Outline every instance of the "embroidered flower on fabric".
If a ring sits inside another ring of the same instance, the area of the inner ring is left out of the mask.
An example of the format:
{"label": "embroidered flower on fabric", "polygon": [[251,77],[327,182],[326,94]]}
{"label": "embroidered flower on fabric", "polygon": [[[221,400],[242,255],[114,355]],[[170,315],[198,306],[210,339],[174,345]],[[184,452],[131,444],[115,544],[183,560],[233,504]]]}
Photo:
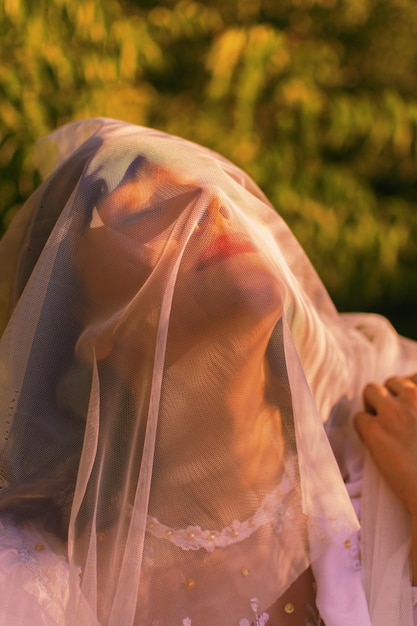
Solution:
{"label": "embroidered flower on fabric", "polygon": [[[267,626],[269,620],[269,616],[268,613],[262,613],[262,615],[259,615],[256,619],[258,620],[256,621],[255,622],[256,626]],[[239,626],[251,626],[251,624],[249,620],[248,621],[245,617],[239,621]]]}
{"label": "embroidered flower on fabric", "polygon": [[349,539],[344,542],[345,551],[345,561],[347,566],[355,571],[359,571],[361,568],[361,559],[360,542],[359,533],[355,532]]}
{"label": "embroidered flower on fabric", "polygon": [[[263,615],[258,616],[254,622],[255,626],[267,626],[269,619],[269,615],[266,613],[261,614]],[[239,621],[239,626],[251,626],[251,622],[245,618],[244,618]]]}
{"label": "embroidered flower on fabric", "polygon": [[294,512],[284,506],[278,508],[276,518],[273,523],[273,528],[276,533],[280,533],[289,528],[294,517]]}

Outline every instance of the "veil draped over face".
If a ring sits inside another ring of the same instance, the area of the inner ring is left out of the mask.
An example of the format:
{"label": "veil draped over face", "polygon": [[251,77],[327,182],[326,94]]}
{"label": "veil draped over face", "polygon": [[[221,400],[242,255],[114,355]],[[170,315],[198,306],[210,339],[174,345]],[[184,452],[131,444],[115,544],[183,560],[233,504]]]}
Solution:
{"label": "veil draped over face", "polygon": [[[65,623],[71,626],[226,626],[264,622],[266,612],[312,563],[317,582],[319,607],[326,625],[352,623],[327,616],[326,555],[346,553],[358,524],[329,441],[329,436],[347,482],[355,485],[363,474],[363,455],[349,423],[365,381],[416,367],[416,346],[399,339],[384,320],[371,316],[340,316],[297,241],[257,186],[239,169],[212,151],[157,131],[104,118],[68,124],[38,145],[39,166],[46,179],[21,210],[1,243],[1,314],[5,327],[0,348],[1,419],[0,510],[16,512],[61,537],[70,568]],[[375,476],[369,484],[375,498],[386,491]],[[297,600],[283,608],[281,625],[298,606]],[[367,577],[368,597],[374,583]],[[337,607],[339,589],[330,604]]]}

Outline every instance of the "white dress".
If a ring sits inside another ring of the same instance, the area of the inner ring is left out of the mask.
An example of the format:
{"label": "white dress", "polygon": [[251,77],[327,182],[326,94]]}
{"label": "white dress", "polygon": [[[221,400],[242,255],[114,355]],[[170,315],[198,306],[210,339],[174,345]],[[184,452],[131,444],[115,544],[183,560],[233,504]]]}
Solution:
{"label": "white dress", "polygon": [[[362,583],[353,534],[360,527],[341,476],[361,479],[362,471],[341,473],[335,458],[339,441],[350,468],[356,459],[350,447],[351,417],[362,405],[362,388],[369,380],[382,381],[392,373],[403,374],[417,369],[417,343],[403,343],[384,319],[370,316],[340,316],[293,234],[252,180],[234,165],[203,147],[164,133],[114,120],[96,119],[69,124],[42,142],[38,154],[42,172],[50,174],[22,208],[0,244],[0,317],[6,326],[0,344],[0,484],[8,504],[24,485],[29,496],[46,495],[68,523],[69,549],[65,551],[31,526],[18,528],[4,519],[0,535],[0,626],[235,626],[259,623],[311,565],[317,584],[317,606],[327,626],[413,626],[409,562],[409,532],[398,524],[398,506],[387,506],[387,488],[366,470],[363,475],[362,499]],[[284,603],[278,625],[305,626],[297,611],[310,605],[301,595]],[[288,458],[296,458],[290,491],[278,494],[278,507],[268,501],[280,488]],[[281,512],[291,513],[284,525]]]}
{"label": "white dress", "polygon": [[65,626],[65,607],[67,596],[69,570],[65,557],[52,549],[50,543],[30,524],[19,526],[6,519],[0,522],[0,624],[4,626]]}

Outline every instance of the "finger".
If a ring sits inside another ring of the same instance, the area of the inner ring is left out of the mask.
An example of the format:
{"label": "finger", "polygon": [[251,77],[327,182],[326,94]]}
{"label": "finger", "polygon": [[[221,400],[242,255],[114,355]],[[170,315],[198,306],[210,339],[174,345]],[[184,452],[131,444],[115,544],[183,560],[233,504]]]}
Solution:
{"label": "finger", "polygon": [[416,386],[417,384],[417,373],[414,374],[409,377],[409,378]]}
{"label": "finger", "polygon": [[363,393],[363,398],[365,407],[367,411],[376,414],[390,393],[387,388],[382,385],[375,383],[370,383],[365,386]]}
{"label": "finger", "polygon": [[401,405],[409,408],[414,407],[414,411],[417,407],[417,385],[408,377],[392,377],[385,382],[386,386],[392,394],[392,398],[396,400]]}
{"label": "finger", "polygon": [[387,388],[393,395],[398,396],[403,392],[408,389],[414,389],[415,385],[410,378],[394,376],[386,380],[385,385]]}
{"label": "finger", "polygon": [[375,417],[367,411],[361,411],[356,414],[353,419],[354,426],[358,433],[361,439],[366,442],[370,436],[369,434],[375,423]]}

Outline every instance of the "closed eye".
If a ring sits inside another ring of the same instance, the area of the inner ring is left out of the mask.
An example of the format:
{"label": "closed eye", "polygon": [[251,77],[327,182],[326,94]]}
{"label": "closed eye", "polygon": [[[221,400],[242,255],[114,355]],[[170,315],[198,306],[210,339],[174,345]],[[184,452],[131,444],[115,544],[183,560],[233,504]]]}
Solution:
{"label": "closed eye", "polygon": [[138,218],[149,217],[155,217],[159,214],[160,216],[161,208],[162,207],[158,206],[153,208],[143,210],[139,210],[136,212],[129,213],[124,219],[120,221],[120,226],[128,225],[133,222]]}

